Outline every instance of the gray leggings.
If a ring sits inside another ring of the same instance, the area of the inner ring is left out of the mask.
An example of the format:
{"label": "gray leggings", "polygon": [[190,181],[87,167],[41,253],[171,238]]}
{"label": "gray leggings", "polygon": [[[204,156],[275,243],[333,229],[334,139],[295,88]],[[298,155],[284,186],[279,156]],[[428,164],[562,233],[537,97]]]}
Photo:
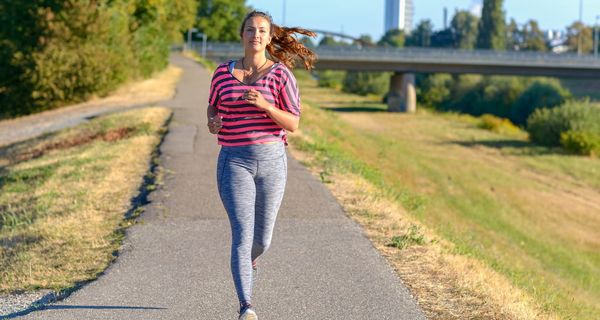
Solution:
{"label": "gray leggings", "polygon": [[253,284],[252,273],[252,261],[258,257],[267,250],[270,244],[277,214],[283,197],[287,174],[287,161],[284,143],[273,143],[231,147],[223,146],[219,155],[217,167],[217,178],[219,194],[229,218],[232,232],[231,270],[238,297],[241,303],[251,301]]}

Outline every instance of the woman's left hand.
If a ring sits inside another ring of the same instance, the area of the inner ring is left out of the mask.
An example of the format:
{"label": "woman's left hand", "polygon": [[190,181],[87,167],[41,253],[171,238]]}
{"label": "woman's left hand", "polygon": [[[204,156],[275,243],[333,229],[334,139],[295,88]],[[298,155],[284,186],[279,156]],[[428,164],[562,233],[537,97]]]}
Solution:
{"label": "woman's left hand", "polygon": [[243,94],[242,98],[260,109],[265,111],[271,107],[270,103],[266,101],[260,91],[259,91],[255,89],[250,89]]}

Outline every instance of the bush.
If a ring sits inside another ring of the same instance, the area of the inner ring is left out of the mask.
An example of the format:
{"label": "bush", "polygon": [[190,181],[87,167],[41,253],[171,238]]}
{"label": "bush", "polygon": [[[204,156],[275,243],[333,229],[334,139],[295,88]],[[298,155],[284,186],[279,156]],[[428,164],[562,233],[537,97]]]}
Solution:
{"label": "bush", "polygon": [[480,121],[477,127],[484,129],[489,130],[493,132],[504,134],[514,134],[520,132],[520,129],[516,126],[509,120],[505,118],[496,117],[495,115],[485,114],[480,117]]}
{"label": "bush", "polygon": [[600,155],[600,134],[595,134],[590,132],[582,131],[569,131],[561,133],[560,144],[568,151],[575,154],[586,155]]}
{"label": "bush", "polygon": [[420,78],[418,96],[419,101],[428,106],[447,111],[456,111],[477,116],[489,114],[504,118],[508,118],[517,125],[524,125],[528,117],[535,109],[543,107],[553,107],[564,103],[571,95],[569,91],[561,86],[559,80],[548,78],[536,78],[505,76],[485,76],[465,74],[467,75],[451,76],[444,74],[436,74]]}
{"label": "bush", "polygon": [[451,97],[450,87],[452,82],[452,76],[449,74],[433,74],[423,77],[418,77],[417,92],[417,99],[419,103],[429,107],[433,107],[434,108],[441,105]]}
{"label": "bush", "polygon": [[511,108],[510,119],[517,124],[525,124],[527,119],[536,109],[545,107],[550,108],[563,104],[571,95],[568,90],[561,86],[560,82],[555,79],[541,78],[533,81],[518,98]]}
{"label": "bush", "polygon": [[343,80],[345,76],[345,71],[322,70],[324,71],[317,71],[316,74],[318,81],[318,87],[326,87],[330,88],[341,89]]}
{"label": "bush", "polygon": [[477,116],[485,114],[492,114],[501,117],[507,118],[510,113],[510,108],[524,90],[526,86],[524,78],[516,77],[496,76],[484,77],[478,82],[474,83],[477,78],[463,78],[470,80],[465,83],[458,83],[453,91],[454,98],[450,101],[449,109],[466,113]]}
{"label": "bush", "polygon": [[361,95],[366,95],[370,94],[383,95],[389,90],[390,74],[389,72],[364,72],[348,71],[343,79],[342,90],[345,92],[353,93]]}
{"label": "bush", "polygon": [[591,104],[588,100],[582,101],[570,101],[559,107],[551,108],[543,108],[535,110],[531,116],[527,119],[527,130],[532,141],[541,145],[548,146],[561,146],[561,135],[565,134],[564,141],[571,146],[571,143],[582,139],[579,134],[571,133],[567,134],[567,132],[585,132],[585,135],[600,136],[600,108]]}
{"label": "bush", "polygon": [[169,44],[173,37],[181,37],[181,32],[193,23],[197,4],[194,0],[146,1],[125,0],[121,1],[97,0],[64,1],[48,0],[44,1],[7,1],[0,5],[0,21],[11,28],[0,28],[0,118],[12,117],[36,112],[87,99],[92,94],[103,95],[128,79],[148,76],[166,66],[168,62]]}

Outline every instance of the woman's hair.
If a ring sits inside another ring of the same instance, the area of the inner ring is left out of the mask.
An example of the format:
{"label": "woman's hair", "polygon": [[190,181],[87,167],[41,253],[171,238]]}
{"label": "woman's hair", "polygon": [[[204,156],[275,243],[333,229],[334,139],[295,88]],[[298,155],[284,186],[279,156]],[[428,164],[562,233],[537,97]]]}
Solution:
{"label": "woman's hair", "polygon": [[279,26],[272,22],[272,17],[267,13],[259,11],[252,11],[245,16],[240,29],[240,36],[242,36],[246,22],[253,17],[261,17],[267,20],[270,25],[270,34],[272,38],[271,42],[267,45],[266,49],[270,56],[284,64],[289,68],[295,67],[295,58],[301,58],[304,65],[307,70],[313,69],[317,57],[315,53],[309,49],[294,36],[294,32],[312,37],[317,35],[312,31],[296,27],[291,28]]}

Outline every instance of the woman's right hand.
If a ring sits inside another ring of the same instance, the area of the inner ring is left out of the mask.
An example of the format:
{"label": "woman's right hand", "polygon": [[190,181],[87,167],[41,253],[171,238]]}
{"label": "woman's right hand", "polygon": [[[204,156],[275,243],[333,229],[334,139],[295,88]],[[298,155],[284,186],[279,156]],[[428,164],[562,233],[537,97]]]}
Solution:
{"label": "woman's right hand", "polygon": [[210,117],[209,116],[207,127],[208,125],[209,132],[213,134],[217,134],[220,130],[222,127],[222,117],[217,115],[218,116]]}

